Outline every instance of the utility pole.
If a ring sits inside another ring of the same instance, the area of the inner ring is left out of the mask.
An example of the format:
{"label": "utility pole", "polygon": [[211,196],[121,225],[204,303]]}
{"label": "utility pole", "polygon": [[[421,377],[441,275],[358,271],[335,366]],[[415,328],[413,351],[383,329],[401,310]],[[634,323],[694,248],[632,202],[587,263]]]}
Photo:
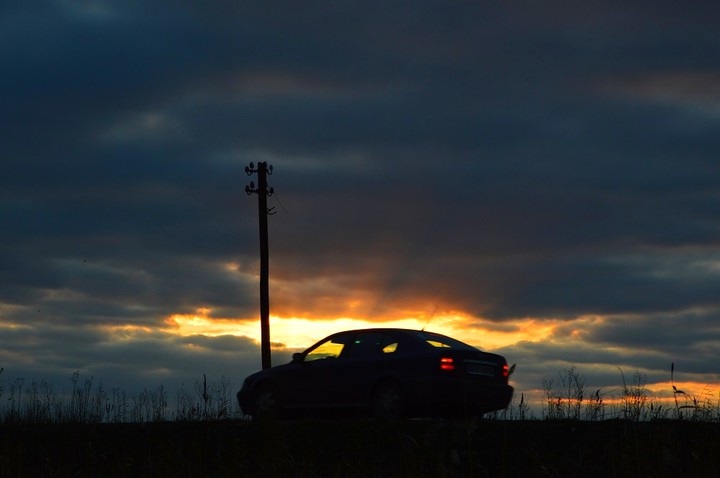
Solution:
{"label": "utility pole", "polygon": [[258,173],[258,182],[257,189],[252,181],[245,189],[246,193],[250,195],[254,193],[258,195],[259,234],[260,240],[260,313],[262,369],[271,368],[271,355],[269,321],[269,284],[268,247],[268,225],[267,216],[274,214],[274,208],[267,209],[267,198],[273,194],[274,190],[267,187],[267,175],[272,174],[273,167],[265,162],[259,162],[256,169],[252,162],[244,169],[248,176],[254,173]]}

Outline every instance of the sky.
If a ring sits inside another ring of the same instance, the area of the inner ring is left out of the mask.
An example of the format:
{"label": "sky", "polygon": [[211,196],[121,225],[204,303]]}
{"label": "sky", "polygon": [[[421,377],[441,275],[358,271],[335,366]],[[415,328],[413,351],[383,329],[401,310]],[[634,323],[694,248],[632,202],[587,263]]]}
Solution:
{"label": "sky", "polygon": [[575,365],[590,388],[612,393],[637,370],[651,390],[670,392],[670,366],[675,363],[675,380],[699,396],[718,389],[720,378],[720,164],[720,2],[673,2],[441,0],[357,1],[25,0],[0,4],[0,368],[0,380],[48,381],[68,388],[74,371],[121,390],[188,387],[205,374],[210,379],[228,378],[238,389],[244,377],[260,368],[258,197],[246,195],[246,166],[263,161],[272,165],[269,228],[271,336],[275,366],[333,331],[379,326],[425,327],[503,355],[517,367],[511,379],[518,393],[540,394],[543,380]]}

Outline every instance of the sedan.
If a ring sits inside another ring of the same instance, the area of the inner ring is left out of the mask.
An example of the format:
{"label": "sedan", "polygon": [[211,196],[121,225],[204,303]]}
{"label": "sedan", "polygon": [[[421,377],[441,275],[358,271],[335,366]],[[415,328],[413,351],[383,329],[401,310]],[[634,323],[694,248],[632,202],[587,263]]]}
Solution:
{"label": "sedan", "polygon": [[336,415],[361,414],[387,418],[410,417],[433,417],[456,418],[481,416],[485,413],[506,408],[512,397],[513,389],[509,384],[509,369],[505,357],[483,351],[447,336],[422,330],[380,328],[340,332],[327,337],[301,353],[294,354],[290,363],[266,369],[247,377],[237,397],[243,413],[255,417],[269,416],[280,417],[311,413]]}

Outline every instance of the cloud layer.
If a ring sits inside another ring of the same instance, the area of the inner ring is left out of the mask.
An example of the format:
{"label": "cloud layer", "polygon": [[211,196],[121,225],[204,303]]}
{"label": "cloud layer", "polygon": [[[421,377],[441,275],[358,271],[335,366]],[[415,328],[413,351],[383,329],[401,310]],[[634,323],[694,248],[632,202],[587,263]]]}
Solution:
{"label": "cloud layer", "polygon": [[265,161],[273,165],[270,230],[272,308],[275,316],[330,320],[347,316],[380,324],[383,320],[456,313],[465,318],[461,338],[482,345],[482,329],[508,330],[528,320],[554,325],[552,335],[540,341],[524,340],[501,349],[518,367],[518,389],[538,388],[539,378],[569,364],[584,365],[601,386],[617,384],[616,366],[643,370],[655,381],[667,380],[669,364],[675,360],[693,381],[717,383],[720,298],[720,89],[720,35],[715,27],[720,8],[715,2],[656,2],[649,8],[618,2],[403,2],[171,2],[33,1],[0,7],[0,57],[6,73],[0,77],[2,159],[0,175],[0,366],[19,375],[58,377],[78,369],[140,387],[152,380],[189,381],[204,373],[231,375],[237,380],[259,365],[257,344],[246,337],[183,336],[166,322],[170,316],[208,309],[210,317],[248,321],[257,319],[258,232],[256,198],[244,195],[247,163]]}

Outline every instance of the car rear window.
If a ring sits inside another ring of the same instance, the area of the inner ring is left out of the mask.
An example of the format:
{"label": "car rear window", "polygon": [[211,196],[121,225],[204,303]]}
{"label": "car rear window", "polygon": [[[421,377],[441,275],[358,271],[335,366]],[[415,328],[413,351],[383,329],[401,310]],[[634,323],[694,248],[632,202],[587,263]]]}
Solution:
{"label": "car rear window", "polygon": [[438,334],[421,331],[422,332],[417,332],[418,336],[426,343],[431,346],[437,348],[444,348],[460,350],[477,350],[477,349],[458,340]]}

